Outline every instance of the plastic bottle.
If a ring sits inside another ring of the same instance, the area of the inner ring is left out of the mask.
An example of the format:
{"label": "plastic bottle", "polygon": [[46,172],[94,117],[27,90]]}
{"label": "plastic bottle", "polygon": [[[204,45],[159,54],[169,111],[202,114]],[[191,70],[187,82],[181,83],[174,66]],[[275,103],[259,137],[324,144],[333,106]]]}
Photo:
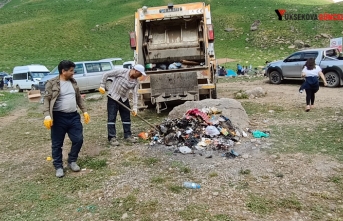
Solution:
{"label": "plastic bottle", "polygon": [[200,184],[195,183],[191,182],[184,182],[183,185],[185,188],[196,189],[200,189],[201,185],[200,187]]}

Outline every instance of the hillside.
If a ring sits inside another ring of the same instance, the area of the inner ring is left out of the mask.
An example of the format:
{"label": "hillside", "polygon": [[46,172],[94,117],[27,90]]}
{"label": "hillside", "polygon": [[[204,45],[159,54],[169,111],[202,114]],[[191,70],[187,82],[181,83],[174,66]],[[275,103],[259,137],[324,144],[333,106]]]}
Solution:
{"label": "hillside", "polygon": [[[58,0],[54,1],[44,0],[0,0],[0,5],[4,4],[0,11],[0,71],[5,71],[10,73],[14,66],[35,63],[45,64],[51,70],[61,59],[82,60],[92,60],[110,57],[121,57],[125,60],[131,60],[133,55],[129,45],[128,32],[133,30],[134,11],[144,5],[155,6],[168,3],[170,1],[144,0],[140,1],[126,0]],[[279,21],[274,9],[284,9],[289,13],[342,13],[343,3],[334,4],[328,0],[308,0],[303,2],[294,0],[275,0],[271,1],[263,0],[256,1],[250,0],[218,0],[214,1],[205,1],[211,5],[216,40],[215,47],[217,59],[226,57],[237,59],[244,64],[263,65],[264,61],[281,58],[296,49],[288,48],[296,40],[300,40],[313,47],[329,46],[329,38],[315,36],[322,33],[328,34],[335,38],[343,35],[343,21],[294,21],[287,20]],[[257,31],[250,31],[251,24],[257,20],[261,21]],[[197,2],[188,0],[179,0],[172,3]],[[227,32],[228,28],[235,30]]]}

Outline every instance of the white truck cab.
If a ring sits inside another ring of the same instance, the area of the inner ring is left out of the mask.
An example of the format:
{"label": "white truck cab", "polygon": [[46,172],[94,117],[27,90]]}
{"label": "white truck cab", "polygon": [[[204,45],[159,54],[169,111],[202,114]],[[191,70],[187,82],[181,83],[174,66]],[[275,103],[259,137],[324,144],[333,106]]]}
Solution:
{"label": "white truck cab", "polygon": [[17,88],[21,93],[24,89],[30,90],[34,90],[38,88],[38,84],[40,80],[50,72],[44,65],[32,64],[33,65],[19,66],[14,67],[12,77],[13,75],[13,87]]}

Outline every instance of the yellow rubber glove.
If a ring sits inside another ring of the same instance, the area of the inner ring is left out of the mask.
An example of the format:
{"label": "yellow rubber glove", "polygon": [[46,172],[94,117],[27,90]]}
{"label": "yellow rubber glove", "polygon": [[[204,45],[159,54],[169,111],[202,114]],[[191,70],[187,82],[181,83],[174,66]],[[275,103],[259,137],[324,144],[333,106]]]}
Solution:
{"label": "yellow rubber glove", "polygon": [[133,116],[137,116],[137,108],[133,108],[132,114]]}
{"label": "yellow rubber glove", "polygon": [[105,94],[105,89],[103,87],[99,87],[99,89],[98,89],[101,94]]}
{"label": "yellow rubber glove", "polygon": [[53,121],[50,116],[46,116],[44,120],[44,125],[47,129],[51,129],[52,125],[53,125]]}
{"label": "yellow rubber glove", "polygon": [[86,111],[85,113],[83,113],[84,117],[84,121],[87,125],[89,123],[90,119],[90,117],[88,113]]}

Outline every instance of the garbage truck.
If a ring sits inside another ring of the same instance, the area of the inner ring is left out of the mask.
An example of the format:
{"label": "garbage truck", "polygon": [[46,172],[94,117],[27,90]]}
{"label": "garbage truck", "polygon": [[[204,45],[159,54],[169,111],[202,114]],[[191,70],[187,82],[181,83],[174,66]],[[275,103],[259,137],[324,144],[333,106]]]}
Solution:
{"label": "garbage truck", "polygon": [[197,3],[175,4],[169,3],[168,5],[153,7],[144,6],[135,12],[135,30],[130,33],[130,46],[134,53],[134,63],[145,65],[147,76],[142,76],[139,80],[139,108],[145,108],[151,105],[155,105],[158,113],[167,108],[167,103],[173,101],[194,101],[209,98],[216,98],[216,81],[215,77],[216,69],[216,64],[214,48],[214,31],[211,16],[210,6],[202,2]]}

